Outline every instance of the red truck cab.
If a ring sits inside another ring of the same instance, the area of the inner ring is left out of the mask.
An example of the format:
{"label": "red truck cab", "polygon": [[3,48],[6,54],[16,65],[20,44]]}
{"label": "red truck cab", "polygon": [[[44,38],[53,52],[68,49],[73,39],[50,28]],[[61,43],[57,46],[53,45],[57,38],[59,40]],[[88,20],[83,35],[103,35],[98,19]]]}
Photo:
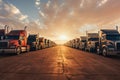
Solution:
{"label": "red truck cab", "polygon": [[27,45],[27,34],[26,30],[14,30],[10,31],[7,35],[6,33],[6,37],[5,40],[1,40],[0,43],[0,53],[13,53],[20,54],[21,52],[25,52],[29,51],[29,45]]}

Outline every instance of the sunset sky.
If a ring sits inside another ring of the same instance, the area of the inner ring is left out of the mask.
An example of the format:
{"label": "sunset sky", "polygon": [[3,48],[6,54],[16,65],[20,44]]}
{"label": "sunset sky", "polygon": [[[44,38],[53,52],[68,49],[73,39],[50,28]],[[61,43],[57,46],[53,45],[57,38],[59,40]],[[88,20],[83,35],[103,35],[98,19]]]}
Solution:
{"label": "sunset sky", "polygon": [[[89,32],[97,32],[99,29],[104,28],[108,28],[115,29],[115,25],[120,26],[120,0],[0,0],[0,28],[3,28],[3,25],[7,25],[6,24],[10,26],[10,28],[17,29],[23,29],[25,25],[29,27],[27,29],[28,33],[39,33],[40,35],[50,39],[57,42],[65,42],[61,40],[67,40],[79,37],[82,35],[85,35],[86,30]],[[64,37],[64,39],[60,39],[60,37]]]}

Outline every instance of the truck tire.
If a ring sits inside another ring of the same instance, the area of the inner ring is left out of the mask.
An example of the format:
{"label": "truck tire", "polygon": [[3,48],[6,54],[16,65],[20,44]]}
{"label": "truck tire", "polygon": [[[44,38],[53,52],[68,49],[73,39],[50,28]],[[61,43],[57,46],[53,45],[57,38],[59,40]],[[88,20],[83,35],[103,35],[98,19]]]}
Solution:
{"label": "truck tire", "polygon": [[106,57],[107,55],[107,49],[105,48],[103,48],[102,53],[102,55]]}
{"label": "truck tire", "polygon": [[39,44],[39,50],[43,49],[42,48],[41,44],[40,46]]}
{"label": "truck tire", "polygon": [[94,53],[96,51],[92,48],[90,48],[90,52]]}
{"label": "truck tire", "polygon": [[18,47],[16,49],[16,53],[18,56],[21,52],[21,49],[22,48]]}
{"label": "truck tire", "polygon": [[89,48],[89,52],[93,53],[94,51],[94,49],[93,48]]}
{"label": "truck tire", "polygon": [[38,45],[36,45],[35,50],[36,52],[39,48]]}
{"label": "truck tire", "polygon": [[100,49],[98,47],[97,50],[96,50],[98,55],[102,54],[100,53]]}

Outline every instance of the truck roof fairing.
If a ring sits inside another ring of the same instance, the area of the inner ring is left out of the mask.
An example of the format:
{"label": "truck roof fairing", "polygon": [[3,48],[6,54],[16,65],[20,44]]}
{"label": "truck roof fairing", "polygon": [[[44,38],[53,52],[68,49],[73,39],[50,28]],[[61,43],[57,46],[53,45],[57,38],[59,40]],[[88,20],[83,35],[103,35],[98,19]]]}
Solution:
{"label": "truck roof fairing", "polygon": [[116,30],[111,30],[105,29],[101,29],[102,33],[106,34],[110,34],[115,35],[113,34],[118,34],[120,33]]}
{"label": "truck roof fairing", "polygon": [[26,36],[27,34],[28,33],[24,30],[14,30],[10,31],[7,35],[21,35]]}

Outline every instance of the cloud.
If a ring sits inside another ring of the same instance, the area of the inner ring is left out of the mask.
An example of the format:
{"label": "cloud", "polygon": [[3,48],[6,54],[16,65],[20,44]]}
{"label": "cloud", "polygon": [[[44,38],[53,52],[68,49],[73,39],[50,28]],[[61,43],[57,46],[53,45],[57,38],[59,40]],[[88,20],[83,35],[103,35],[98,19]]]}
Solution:
{"label": "cloud", "polygon": [[101,6],[108,2],[108,0],[103,0],[97,5],[100,6]]}
{"label": "cloud", "polygon": [[0,22],[4,24],[18,24],[16,23],[22,24],[22,22],[23,22],[29,17],[27,15],[23,15],[17,7],[16,7],[12,4],[11,4],[4,2],[1,0],[0,3]]}
{"label": "cloud", "polygon": [[39,9],[41,8],[39,7],[40,5],[40,0],[35,0],[35,6]]}
{"label": "cloud", "polygon": [[80,6],[82,9],[84,2],[84,0],[81,0]]}
{"label": "cloud", "polygon": [[120,26],[120,9],[119,11],[120,5],[120,1],[118,0],[79,0],[73,1],[75,0],[35,0],[35,5],[38,10],[38,12],[39,16],[37,20],[31,21],[30,22],[29,17],[33,17],[22,13],[17,7],[12,4],[4,2],[5,1],[0,0],[0,24],[6,24],[11,25],[14,27],[21,28],[22,25],[23,27],[28,24],[28,29],[29,31],[34,33],[36,32],[40,32],[41,35],[51,38],[56,39],[58,35],[64,34],[68,35],[71,38],[79,37],[80,35],[84,35],[86,27],[88,31],[96,31],[100,29],[101,28],[114,28],[113,26],[117,25]]}
{"label": "cloud", "polygon": [[49,7],[51,3],[51,1],[49,0],[46,4],[47,7]]}
{"label": "cloud", "polygon": [[39,11],[39,14],[43,17],[45,17],[45,14],[41,11]]}
{"label": "cloud", "polygon": [[[28,26],[28,29],[32,29],[29,31],[33,32],[37,31],[34,29],[38,29],[37,32],[39,32],[40,28],[41,30],[40,23],[38,20],[31,21],[33,22],[29,21],[28,16],[29,15],[24,15],[17,7],[12,4],[4,2],[5,1],[0,0],[0,24],[3,25],[9,25],[11,30],[11,28],[16,29],[24,29],[24,26]],[[31,31],[32,30],[34,31]]]}
{"label": "cloud", "polygon": [[[50,35],[49,33],[58,32],[56,33],[61,34],[63,31],[65,34],[72,35],[70,34],[74,35],[70,38],[72,38],[77,35],[77,36],[81,34],[81,35],[85,33],[85,32],[81,31],[87,26],[85,25],[92,27],[87,29],[89,30],[87,31],[96,31],[103,27],[104,25],[107,28],[113,27],[113,24],[117,24],[119,23],[120,15],[119,16],[120,12],[119,8],[120,6],[120,1],[116,0],[83,0],[75,0],[77,1],[71,0],[48,0],[44,1],[40,1],[41,4],[39,6],[40,9],[38,9],[40,12],[40,17],[42,22],[41,23],[45,25],[49,30],[49,31],[48,35]],[[111,27],[110,25],[111,23]]]}
{"label": "cloud", "polygon": [[36,1],[35,3],[37,6],[40,5],[40,2]]}

